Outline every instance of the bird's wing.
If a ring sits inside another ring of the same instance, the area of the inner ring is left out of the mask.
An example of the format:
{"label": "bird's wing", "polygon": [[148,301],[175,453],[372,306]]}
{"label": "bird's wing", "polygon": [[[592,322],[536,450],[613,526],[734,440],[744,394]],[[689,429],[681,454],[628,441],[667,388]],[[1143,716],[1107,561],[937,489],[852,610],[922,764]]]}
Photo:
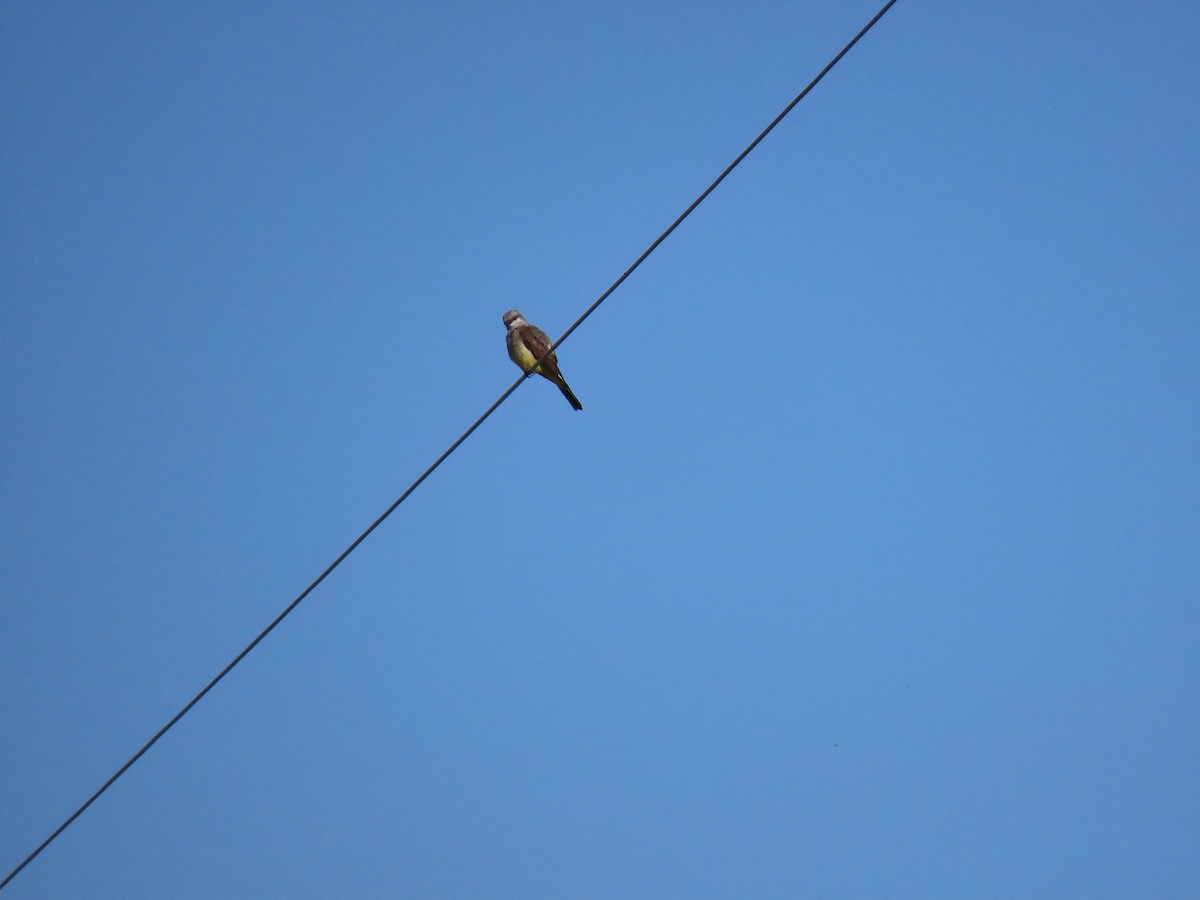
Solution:
{"label": "bird's wing", "polygon": [[537,360],[551,347],[551,341],[546,333],[535,326],[529,325],[522,329],[522,337],[527,347]]}

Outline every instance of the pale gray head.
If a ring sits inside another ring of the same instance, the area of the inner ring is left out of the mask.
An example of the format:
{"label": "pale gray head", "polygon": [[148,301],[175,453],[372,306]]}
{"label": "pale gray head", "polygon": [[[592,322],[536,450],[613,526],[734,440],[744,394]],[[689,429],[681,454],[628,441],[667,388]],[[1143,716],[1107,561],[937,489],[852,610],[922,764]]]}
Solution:
{"label": "pale gray head", "polygon": [[521,313],[518,310],[514,309],[505,313],[503,317],[503,321],[506,326],[510,328],[515,324],[523,323],[524,319]]}

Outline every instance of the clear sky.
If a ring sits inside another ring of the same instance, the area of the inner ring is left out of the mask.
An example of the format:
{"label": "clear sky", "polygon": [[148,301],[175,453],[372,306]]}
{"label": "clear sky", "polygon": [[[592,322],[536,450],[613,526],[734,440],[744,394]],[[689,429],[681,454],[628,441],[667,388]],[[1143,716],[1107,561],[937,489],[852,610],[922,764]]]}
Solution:
{"label": "clear sky", "polygon": [[[563,371],[586,408],[576,414],[549,382],[530,380],[294,614],[4,892],[16,898],[639,897],[1179,898],[1200,896],[1200,8],[1194,3],[900,3],[806,101],[559,351]],[[514,306],[557,338],[878,9],[876,0],[748,3],[53,3],[0,3],[0,415],[0,868],[6,874],[207,682],[514,381],[500,316]]]}

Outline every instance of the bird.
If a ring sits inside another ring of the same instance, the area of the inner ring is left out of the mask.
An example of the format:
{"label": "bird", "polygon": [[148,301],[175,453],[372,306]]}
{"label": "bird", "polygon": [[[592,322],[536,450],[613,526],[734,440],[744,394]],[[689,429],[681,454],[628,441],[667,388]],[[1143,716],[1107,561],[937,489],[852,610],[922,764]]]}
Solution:
{"label": "bird", "polygon": [[582,405],[561,374],[555,353],[551,353],[537,366],[537,362],[550,349],[552,342],[545,332],[528,322],[518,310],[513,309],[504,314],[503,321],[507,328],[506,340],[509,356],[528,376],[535,371],[554,383],[575,410],[582,410]]}

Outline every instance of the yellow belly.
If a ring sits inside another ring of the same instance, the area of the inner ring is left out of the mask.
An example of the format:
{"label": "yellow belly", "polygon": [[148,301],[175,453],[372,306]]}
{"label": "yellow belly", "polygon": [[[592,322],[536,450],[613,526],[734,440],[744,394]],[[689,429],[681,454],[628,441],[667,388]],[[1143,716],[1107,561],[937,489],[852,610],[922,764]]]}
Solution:
{"label": "yellow belly", "polygon": [[525,371],[528,373],[537,361],[537,357],[532,354],[525,345],[524,342],[517,339],[508,341],[508,346],[510,358]]}

